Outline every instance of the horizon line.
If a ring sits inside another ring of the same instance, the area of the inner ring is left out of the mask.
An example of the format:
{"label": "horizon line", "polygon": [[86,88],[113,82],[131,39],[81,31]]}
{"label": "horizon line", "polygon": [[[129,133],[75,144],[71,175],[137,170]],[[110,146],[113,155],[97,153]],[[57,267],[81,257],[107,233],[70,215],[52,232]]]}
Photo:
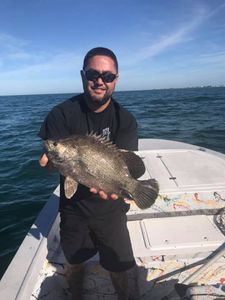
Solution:
{"label": "horizon line", "polygon": [[[113,93],[132,92],[140,91],[144,91],[163,90],[167,90],[178,89],[182,89],[207,88],[225,88],[225,85],[205,85],[203,86],[197,86],[183,87],[179,87],[161,88],[141,89],[129,90],[114,91]],[[0,95],[0,97],[17,96],[29,96],[48,95],[54,95],[73,94],[82,94],[83,92],[83,91],[81,92],[53,92],[41,93],[23,94],[12,94]]]}

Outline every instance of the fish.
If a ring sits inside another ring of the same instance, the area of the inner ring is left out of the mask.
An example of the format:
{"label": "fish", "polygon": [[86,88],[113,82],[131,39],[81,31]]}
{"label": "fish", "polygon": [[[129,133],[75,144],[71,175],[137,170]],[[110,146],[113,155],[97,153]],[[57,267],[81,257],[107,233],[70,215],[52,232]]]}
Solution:
{"label": "fish", "polygon": [[137,206],[141,209],[145,209],[154,204],[159,192],[159,187],[157,179],[137,180],[145,171],[145,166],[141,157],[131,151],[120,149],[112,142],[101,136],[92,133],[87,135],[73,135],[64,139],[49,139],[45,141],[45,145],[46,153],[50,162],[59,173],[65,177],[64,188],[66,198],[70,199],[75,193],[79,183],[90,188],[95,187],[98,191],[103,190],[108,196],[113,193],[124,199],[134,200]]}

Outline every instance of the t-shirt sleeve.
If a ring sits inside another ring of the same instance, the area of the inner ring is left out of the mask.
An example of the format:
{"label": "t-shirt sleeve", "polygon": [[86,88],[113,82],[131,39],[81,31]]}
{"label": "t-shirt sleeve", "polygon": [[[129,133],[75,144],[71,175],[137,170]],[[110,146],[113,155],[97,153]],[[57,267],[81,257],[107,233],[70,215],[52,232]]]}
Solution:
{"label": "t-shirt sleeve", "polygon": [[38,136],[44,140],[54,138],[52,139],[57,139],[64,138],[70,135],[67,127],[65,118],[63,113],[59,107],[56,107],[52,109],[52,110],[47,116],[41,126]]}
{"label": "t-shirt sleeve", "polygon": [[137,123],[135,119],[131,114],[126,112],[126,113],[121,114],[120,119],[120,127],[116,134],[115,141],[116,145],[121,149],[123,149],[133,151],[137,151],[138,149],[138,128]]}

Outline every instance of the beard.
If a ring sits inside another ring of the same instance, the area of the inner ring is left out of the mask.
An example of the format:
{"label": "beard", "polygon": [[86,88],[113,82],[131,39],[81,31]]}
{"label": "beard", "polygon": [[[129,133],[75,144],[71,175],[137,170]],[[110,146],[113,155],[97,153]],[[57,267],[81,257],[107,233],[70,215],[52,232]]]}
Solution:
{"label": "beard", "polygon": [[112,94],[107,89],[102,99],[100,99],[91,95],[89,92],[89,91],[86,90],[84,94],[84,96],[85,102],[88,108],[92,111],[94,111],[98,109],[103,105],[111,98]]}

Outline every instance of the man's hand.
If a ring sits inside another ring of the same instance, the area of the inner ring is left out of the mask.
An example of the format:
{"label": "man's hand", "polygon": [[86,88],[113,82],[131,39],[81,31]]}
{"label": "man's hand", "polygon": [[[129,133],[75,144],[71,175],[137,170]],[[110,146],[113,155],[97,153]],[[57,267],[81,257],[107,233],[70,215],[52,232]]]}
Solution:
{"label": "man's hand", "polygon": [[[97,194],[98,192],[99,195],[103,200],[107,200],[108,198],[107,194],[103,191],[99,191],[99,193],[96,188],[90,188],[90,192],[91,192],[95,194]],[[116,200],[118,199],[118,195],[117,195],[113,193],[113,194],[110,195],[110,199],[112,200]]]}
{"label": "man's hand", "polygon": [[[117,194],[114,194],[114,193],[110,195],[110,199],[104,191],[100,191],[98,192],[96,188],[90,188],[90,192],[95,193],[93,194],[97,194],[98,193],[100,197],[104,200],[117,200],[119,198]],[[123,199],[125,203],[130,204],[134,201],[127,198],[125,198]]]}
{"label": "man's hand", "polygon": [[48,159],[47,155],[44,153],[40,156],[39,163],[41,167],[45,167],[47,164],[49,160]]}
{"label": "man's hand", "polygon": [[42,153],[39,160],[39,163],[41,167],[47,167],[49,171],[56,171],[55,167],[54,166],[48,158],[46,154],[47,153]]}

